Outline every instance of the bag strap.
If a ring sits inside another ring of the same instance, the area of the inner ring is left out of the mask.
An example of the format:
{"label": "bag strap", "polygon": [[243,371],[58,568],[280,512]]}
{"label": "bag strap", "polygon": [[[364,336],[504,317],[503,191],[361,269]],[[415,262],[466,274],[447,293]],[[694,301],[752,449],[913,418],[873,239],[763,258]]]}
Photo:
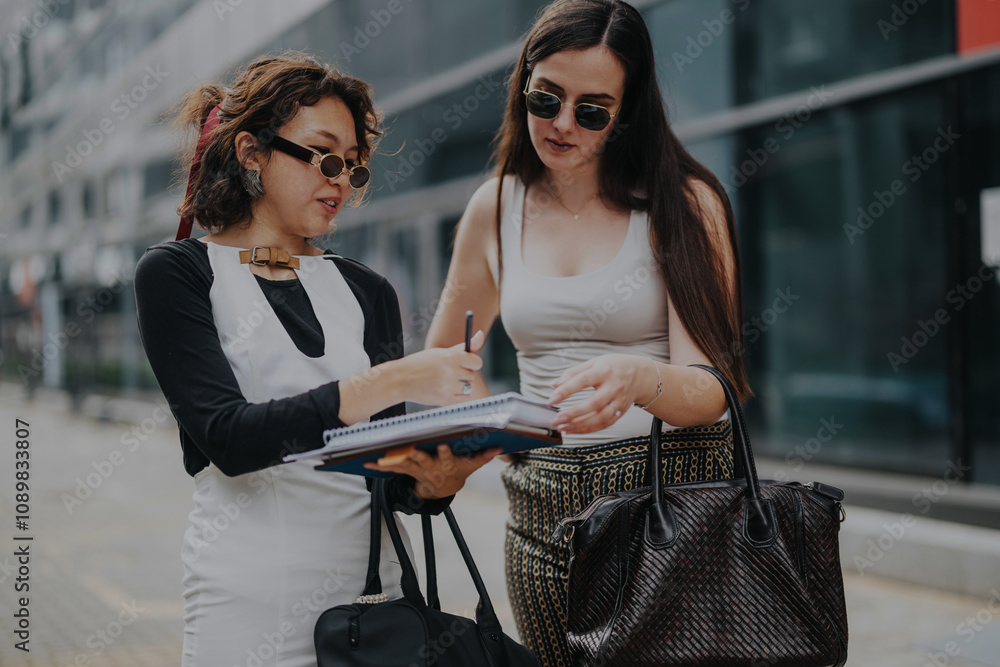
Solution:
{"label": "bag strap", "polygon": [[[383,517],[402,570],[401,585],[404,597],[419,606],[423,604],[440,611],[440,602],[438,597],[433,536],[430,516],[421,516],[428,573],[428,596],[426,604],[420,593],[416,574],[403,542],[385,493],[386,478],[372,480],[372,523],[368,573],[365,594],[382,592],[378,571],[380,559],[381,537],[381,521]],[[477,630],[483,645],[492,658],[493,664],[503,667],[509,664],[503,632],[483,580],[451,509],[447,507],[444,513],[457,545],[479,595],[476,613]]]}
{"label": "bag strap", "polygon": [[500,633],[500,624],[483,580],[453,513],[450,507],[445,509],[444,514],[460,552],[466,564],[480,598],[476,611],[477,622],[482,630],[483,629]]}
{"label": "bag strap", "polygon": [[403,543],[391,509],[385,497],[385,479],[376,479],[373,484],[373,506],[377,505],[378,510],[384,520],[399,561],[402,570],[401,585],[403,595],[412,602],[419,605],[425,605],[424,599],[421,594],[415,570]]}
{"label": "bag strap", "polygon": [[511,663],[504,640],[504,635],[484,582],[469,549],[452,510],[449,506],[445,509],[444,514],[460,552],[465,562],[479,595],[479,602],[476,608],[477,630],[483,646],[490,655],[493,664],[499,667],[506,667]]}
{"label": "bag strap", "polygon": [[436,569],[436,561],[431,517],[428,515],[421,515],[427,587],[427,593],[426,597],[428,606],[437,610],[441,609],[440,601],[438,593]]}
{"label": "bag strap", "polygon": [[[377,479],[372,484],[371,518],[370,523],[370,545],[367,574],[363,595],[377,594],[383,592],[380,577],[381,530],[382,526],[381,508],[384,481]],[[436,563],[433,539],[433,533],[429,516],[423,514],[422,519],[425,559],[427,574],[427,605],[440,611],[436,572]]]}
{"label": "bag strap", "polygon": [[[742,466],[742,479],[746,483],[744,535],[755,546],[768,546],[776,537],[776,519],[769,500],[762,498],[751,446],[742,410],[728,381],[716,368],[697,364],[691,366],[708,371],[721,383],[726,398],[733,424],[734,444],[734,455]],[[647,534],[652,543],[662,546],[671,546],[676,538],[678,531],[671,507],[664,497],[660,469],[661,458],[660,449],[662,420],[654,417],[651,429],[651,439],[649,462],[652,480],[652,492],[653,502],[648,517]]]}
{"label": "bag strap", "polygon": [[372,480],[370,512],[370,548],[365,587],[362,594],[367,595],[382,593],[382,587],[379,570],[380,566],[381,536],[381,495],[382,491],[380,478]]}
{"label": "bag strap", "polygon": [[[443,511],[457,545],[479,595],[479,602],[476,609],[476,622],[488,638],[502,646],[502,636],[501,627],[483,580],[453,513],[450,507]],[[400,533],[384,495],[385,479],[376,479],[373,484],[373,506],[377,504],[385,522],[402,570],[401,584],[404,596],[413,602],[426,604],[420,592],[415,570],[403,543]],[[433,601],[437,599],[436,573],[432,580],[429,575],[433,567],[429,564],[428,568],[429,582],[433,587],[433,591],[429,591],[429,599]],[[370,553],[369,575],[374,562],[377,572],[378,552],[373,549]],[[425,544],[425,555],[433,552],[433,536],[425,533],[428,538]],[[429,525],[431,517],[423,517]],[[435,562],[432,554],[430,564]]]}

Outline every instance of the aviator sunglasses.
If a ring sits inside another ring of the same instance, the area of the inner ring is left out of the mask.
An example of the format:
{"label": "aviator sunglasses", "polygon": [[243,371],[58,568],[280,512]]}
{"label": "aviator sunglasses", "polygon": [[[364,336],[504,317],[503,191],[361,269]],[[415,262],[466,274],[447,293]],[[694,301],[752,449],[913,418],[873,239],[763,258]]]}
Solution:
{"label": "aviator sunglasses", "polygon": [[[362,165],[350,164],[341,157],[332,153],[323,155],[312,150],[289,141],[278,135],[274,135],[269,143],[274,148],[286,154],[318,167],[324,177],[331,179],[338,177],[344,171],[348,172],[350,186],[355,189],[363,187],[370,180],[371,174],[370,170]],[[318,162],[313,160],[318,157]]]}
{"label": "aviator sunglasses", "polygon": [[[526,97],[526,104],[528,112],[541,119],[553,119],[558,115],[564,103],[560,98],[551,93],[536,89],[529,90],[527,81],[523,93]],[[602,106],[590,103],[579,103],[574,106],[574,113],[577,124],[582,128],[593,131],[602,131],[617,114],[610,113],[608,109]]]}

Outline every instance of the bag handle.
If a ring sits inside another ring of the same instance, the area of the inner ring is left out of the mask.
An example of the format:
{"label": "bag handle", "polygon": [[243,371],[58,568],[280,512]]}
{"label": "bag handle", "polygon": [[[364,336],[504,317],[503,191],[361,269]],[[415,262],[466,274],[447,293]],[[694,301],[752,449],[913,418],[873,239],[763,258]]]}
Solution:
{"label": "bag handle", "polygon": [[413,602],[422,605],[424,601],[420,593],[415,571],[402,544],[399,532],[385,496],[385,477],[372,480],[371,500],[370,545],[368,567],[363,595],[382,593],[382,585],[379,571],[380,565],[382,515],[385,515],[387,528],[403,569],[401,584],[404,596]]}
{"label": "bag handle", "polygon": [[[742,465],[742,477],[746,487],[744,502],[744,536],[754,547],[766,547],[773,543],[777,535],[777,522],[771,501],[762,497],[750,441],[741,407],[735,397],[735,393],[726,378],[717,369],[696,363],[693,367],[707,371],[717,379],[722,386],[730,412],[733,426],[735,456]],[[656,546],[669,547],[677,539],[678,529],[672,508],[664,497],[660,469],[661,456],[660,451],[662,420],[654,416],[652,427],[649,461],[652,480],[652,491],[653,503],[647,516],[647,539]]]}
{"label": "bag handle", "polygon": [[427,605],[433,609],[440,610],[441,608],[437,584],[436,563],[431,516],[422,514],[421,518],[423,538],[427,588]]}
{"label": "bag handle", "polygon": [[[377,480],[373,480],[371,509],[370,532],[370,547],[365,586],[362,595],[370,595],[383,592],[379,571],[380,565],[381,539],[382,521],[378,493],[384,493],[384,489],[376,490],[375,486],[380,485]],[[430,516],[421,515],[424,541],[425,561],[427,572],[427,605],[440,611],[440,602],[438,593],[433,535]]]}
{"label": "bag handle", "polygon": [[381,593],[382,589],[379,570],[380,566],[381,536],[380,494],[383,493],[378,478],[372,481],[370,512],[370,548],[366,581],[362,595],[371,595]]}
{"label": "bag handle", "polygon": [[[415,570],[403,543],[399,530],[385,496],[386,478],[374,479],[372,491],[373,516],[380,511],[385,522],[402,570],[401,586],[405,597],[415,604],[439,607],[433,551],[433,536],[429,529],[430,516],[422,516],[425,527],[425,556],[431,554],[428,563],[428,603],[425,602],[420,592]],[[479,602],[476,609],[476,621],[487,645],[494,652],[503,651],[502,630],[483,580],[453,513],[449,506],[444,513],[454,538],[479,595]],[[381,532],[381,525],[373,523],[372,540],[369,561],[369,581],[371,581],[373,567],[377,578],[380,546],[375,548],[376,539],[375,534]]]}

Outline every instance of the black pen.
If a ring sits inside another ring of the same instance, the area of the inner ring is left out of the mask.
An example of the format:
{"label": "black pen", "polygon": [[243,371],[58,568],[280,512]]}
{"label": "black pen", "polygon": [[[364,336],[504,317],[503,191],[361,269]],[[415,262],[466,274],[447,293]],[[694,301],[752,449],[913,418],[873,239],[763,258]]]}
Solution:
{"label": "black pen", "polygon": [[473,311],[469,310],[466,313],[465,345],[465,352],[471,352],[471,344],[473,321]]}

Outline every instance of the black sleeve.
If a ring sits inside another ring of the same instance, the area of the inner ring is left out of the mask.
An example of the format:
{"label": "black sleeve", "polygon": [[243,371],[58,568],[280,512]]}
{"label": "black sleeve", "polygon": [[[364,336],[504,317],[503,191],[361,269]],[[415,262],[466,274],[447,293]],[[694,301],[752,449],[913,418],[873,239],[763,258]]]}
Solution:
{"label": "black sleeve", "polygon": [[[403,357],[404,343],[401,318],[397,295],[389,282],[383,279],[377,296],[374,300],[368,320],[371,324],[366,329],[364,345],[373,366]],[[431,500],[419,498],[414,490],[414,477],[397,475],[390,479],[386,486],[387,498],[393,510],[398,512],[437,515],[449,506],[454,496]],[[372,421],[405,413],[405,405],[397,404],[372,416]]]}
{"label": "black sleeve", "polygon": [[[203,454],[228,477],[260,470],[279,463],[285,454],[318,448],[323,445],[321,434],[326,429],[345,426],[339,418],[339,386],[335,381],[292,397],[255,404],[246,401],[222,348],[214,322],[209,294],[212,280],[210,271],[199,265],[192,253],[165,244],[149,248],[137,264],[134,283],[140,336],[154,374],[181,429]],[[188,472],[193,475],[200,467],[185,460]]]}
{"label": "black sleeve", "polygon": [[[368,315],[364,338],[364,345],[372,367],[388,361],[398,360],[404,356],[404,339],[402,331],[402,324],[398,298],[395,291],[387,279],[383,278]],[[405,405],[401,403],[389,407],[371,417],[372,421],[405,414]]]}

